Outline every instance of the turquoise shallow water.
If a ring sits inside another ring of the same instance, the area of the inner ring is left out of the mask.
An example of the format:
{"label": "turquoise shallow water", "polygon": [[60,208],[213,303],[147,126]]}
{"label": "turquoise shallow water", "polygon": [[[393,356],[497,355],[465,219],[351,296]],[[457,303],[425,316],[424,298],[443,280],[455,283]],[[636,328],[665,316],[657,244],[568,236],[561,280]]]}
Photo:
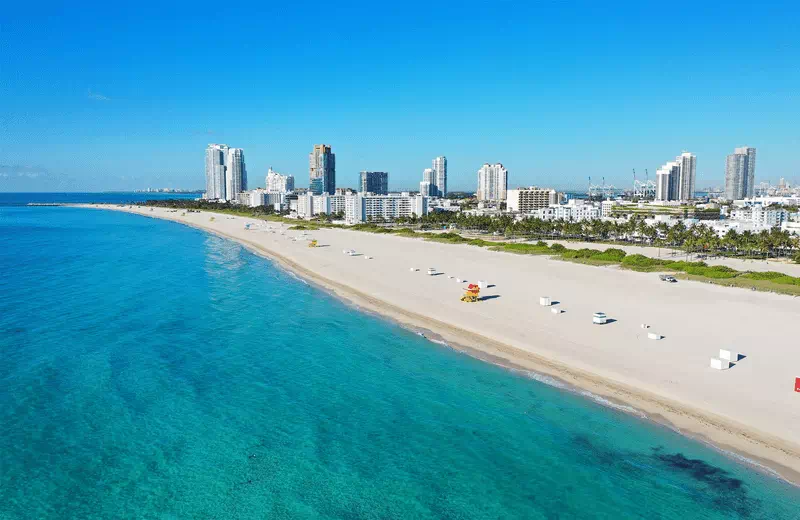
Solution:
{"label": "turquoise shallow water", "polygon": [[306,284],[233,243],[178,224],[111,212],[63,208],[0,207],[0,518],[160,518],[348,518],[534,519],[539,518],[800,518],[800,490],[736,462],[717,451],[648,422],[434,344],[377,317],[367,315]]}

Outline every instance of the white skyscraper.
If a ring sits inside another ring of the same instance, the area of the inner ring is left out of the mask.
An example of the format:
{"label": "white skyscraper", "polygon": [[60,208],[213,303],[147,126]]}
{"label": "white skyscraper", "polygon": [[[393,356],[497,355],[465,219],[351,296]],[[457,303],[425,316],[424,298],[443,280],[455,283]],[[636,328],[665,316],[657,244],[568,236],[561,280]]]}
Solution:
{"label": "white skyscraper", "polygon": [[266,191],[273,193],[288,193],[294,190],[294,177],[291,175],[282,175],[273,171],[270,166],[265,181]]}
{"label": "white skyscraper", "polygon": [[436,182],[435,178],[436,178],[434,170],[431,168],[426,168],[423,172],[423,181],[421,182],[426,182],[433,186],[436,186]]}
{"label": "white skyscraper", "polygon": [[754,178],[756,162],[756,149],[751,147],[735,148],[734,154],[728,155],[726,162],[725,187],[725,198],[729,200],[734,200],[753,197],[754,189]]}
{"label": "white skyscraper", "polygon": [[660,201],[687,201],[694,198],[696,170],[696,156],[688,152],[684,152],[679,156],[677,156],[675,161],[670,161],[657,170],[656,175],[656,193],[655,200]]}
{"label": "white skyscraper", "polygon": [[675,159],[679,166],[679,184],[677,196],[677,200],[686,201],[694,199],[695,193],[696,163],[696,156],[688,152],[684,152]]}
{"label": "white skyscraper", "polygon": [[507,192],[507,184],[508,176],[507,171],[501,163],[491,164],[485,163],[478,172],[478,181],[477,196],[478,200],[495,201],[501,201],[506,200]]}
{"label": "white skyscraper", "polygon": [[432,161],[434,174],[435,176],[434,180],[437,190],[437,195],[440,197],[446,197],[448,192],[447,183],[447,160],[445,156],[439,156]]}
{"label": "white skyscraper", "polygon": [[228,148],[226,167],[227,165],[226,175],[226,193],[224,198],[229,201],[236,201],[239,193],[247,191],[247,178],[244,154],[243,149],[239,148]]}
{"label": "white skyscraper", "polygon": [[678,200],[678,195],[680,188],[680,164],[675,161],[667,163],[657,170],[656,175],[656,193],[655,200],[662,201],[671,201]]}
{"label": "white skyscraper", "polygon": [[206,198],[210,200],[226,200],[226,167],[228,156],[228,146],[224,144],[209,144],[206,150],[205,158],[206,188]]}
{"label": "white skyscraper", "polygon": [[436,185],[436,178],[435,171],[431,168],[426,168],[423,172],[423,179],[420,183],[420,191],[421,195],[434,197],[438,195],[438,191]]}

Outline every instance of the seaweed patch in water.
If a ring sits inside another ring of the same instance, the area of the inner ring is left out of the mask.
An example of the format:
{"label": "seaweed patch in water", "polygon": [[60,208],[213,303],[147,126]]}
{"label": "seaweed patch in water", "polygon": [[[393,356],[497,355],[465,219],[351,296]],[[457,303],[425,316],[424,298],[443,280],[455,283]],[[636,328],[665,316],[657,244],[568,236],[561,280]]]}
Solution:
{"label": "seaweed patch in water", "polygon": [[670,466],[677,469],[684,470],[697,480],[718,486],[723,486],[730,490],[737,490],[741,488],[743,483],[741,480],[728,476],[728,472],[720,468],[711,465],[700,459],[690,459],[679,453],[673,455],[665,454],[657,454],[656,457]]}
{"label": "seaweed patch in water", "polygon": [[708,490],[695,495],[695,501],[709,500],[717,509],[734,512],[741,518],[749,518],[760,506],[760,501],[748,497],[747,490],[742,481],[729,475],[726,470],[713,466],[704,461],[697,459],[690,459],[682,454],[668,454],[660,453],[661,448],[654,448],[655,458],[675,469],[687,474],[692,478],[708,486]]}

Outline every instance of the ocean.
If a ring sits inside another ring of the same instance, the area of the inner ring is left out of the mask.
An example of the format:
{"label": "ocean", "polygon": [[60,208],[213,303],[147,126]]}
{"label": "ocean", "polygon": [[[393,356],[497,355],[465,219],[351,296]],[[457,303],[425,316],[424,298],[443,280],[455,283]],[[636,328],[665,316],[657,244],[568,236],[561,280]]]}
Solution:
{"label": "ocean", "polygon": [[660,425],[517,372],[478,361],[343,302],[230,241],[175,223],[103,210],[22,206],[25,196],[0,196],[0,519],[385,519],[746,518],[774,520],[800,518],[800,490],[723,452]]}

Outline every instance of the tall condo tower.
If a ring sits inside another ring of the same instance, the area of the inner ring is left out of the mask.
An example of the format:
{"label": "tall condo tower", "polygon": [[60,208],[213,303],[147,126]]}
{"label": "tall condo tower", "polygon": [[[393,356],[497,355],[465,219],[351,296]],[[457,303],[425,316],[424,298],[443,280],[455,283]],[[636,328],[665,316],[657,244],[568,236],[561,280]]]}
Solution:
{"label": "tall condo tower", "polygon": [[680,170],[679,177],[679,187],[677,196],[679,200],[686,201],[691,200],[695,198],[696,158],[694,154],[684,151],[681,155],[676,157],[676,161],[679,165]]}
{"label": "tall condo tower", "polygon": [[502,201],[506,200],[507,194],[507,188],[508,172],[501,163],[491,164],[485,163],[478,172],[478,181],[477,196],[478,200],[493,201]]}
{"label": "tall condo tower", "polygon": [[313,194],[318,195],[325,193],[332,195],[335,193],[335,155],[331,151],[331,146],[323,144],[315,145],[313,150],[309,155],[309,189]]}
{"label": "tall condo tower", "polygon": [[688,152],[684,152],[676,157],[675,161],[670,161],[657,170],[656,185],[656,193],[655,200],[662,201],[687,201],[694,198],[696,169],[696,156]]}
{"label": "tall condo tower", "polygon": [[446,197],[448,192],[447,185],[447,160],[445,156],[439,156],[432,160],[434,175],[435,175],[434,182],[437,189],[437,195],[440,197]]}
{"label": "tall condo tower", "polygon": [[228,157],[228,146],[224,144],[209,144],[206,150],[205,158],[206,188],[206,199],[213,200],[219,199],[226,200],[226,168]]}
{"label": "tall condo tower", "polygon": [[372,193],[378,195],[388,195],[388,172],[380,172],[362,171],[360,174],[359,191],[362,193]]}
{"label": "tall condo tower", "polygon": [[680,166],[678,162],[674,161],[667,163],[657,170],[656,175],[656,193],[655,200],[660,201],[667,201],[678,200],[678,193],[680,189]]}
{"label": "tall condo tower", "polygon": [[420,194],[424,196],[438,196],[438,191],[436,186],[435,175],[435,171],[431,168],[426,168],[423,172],[423,179],[420,183]]}
{"label": "tall condo tower", "polygon": [[727,156],[725,176],[725,198],[729,200],[734,200],[753,197],[754,191],[754,178],[756,162],[756,149],[751,147],[741,147],[735,149],[734,153]]}
{"label": "tall condo tower", "polygon": [[243,149],[239,148],[229,148],[227,151],[227,160],[226,183],[225,181],[226,189],[225,199],[236,201],[239,193],[247,190],[247,176]]}

